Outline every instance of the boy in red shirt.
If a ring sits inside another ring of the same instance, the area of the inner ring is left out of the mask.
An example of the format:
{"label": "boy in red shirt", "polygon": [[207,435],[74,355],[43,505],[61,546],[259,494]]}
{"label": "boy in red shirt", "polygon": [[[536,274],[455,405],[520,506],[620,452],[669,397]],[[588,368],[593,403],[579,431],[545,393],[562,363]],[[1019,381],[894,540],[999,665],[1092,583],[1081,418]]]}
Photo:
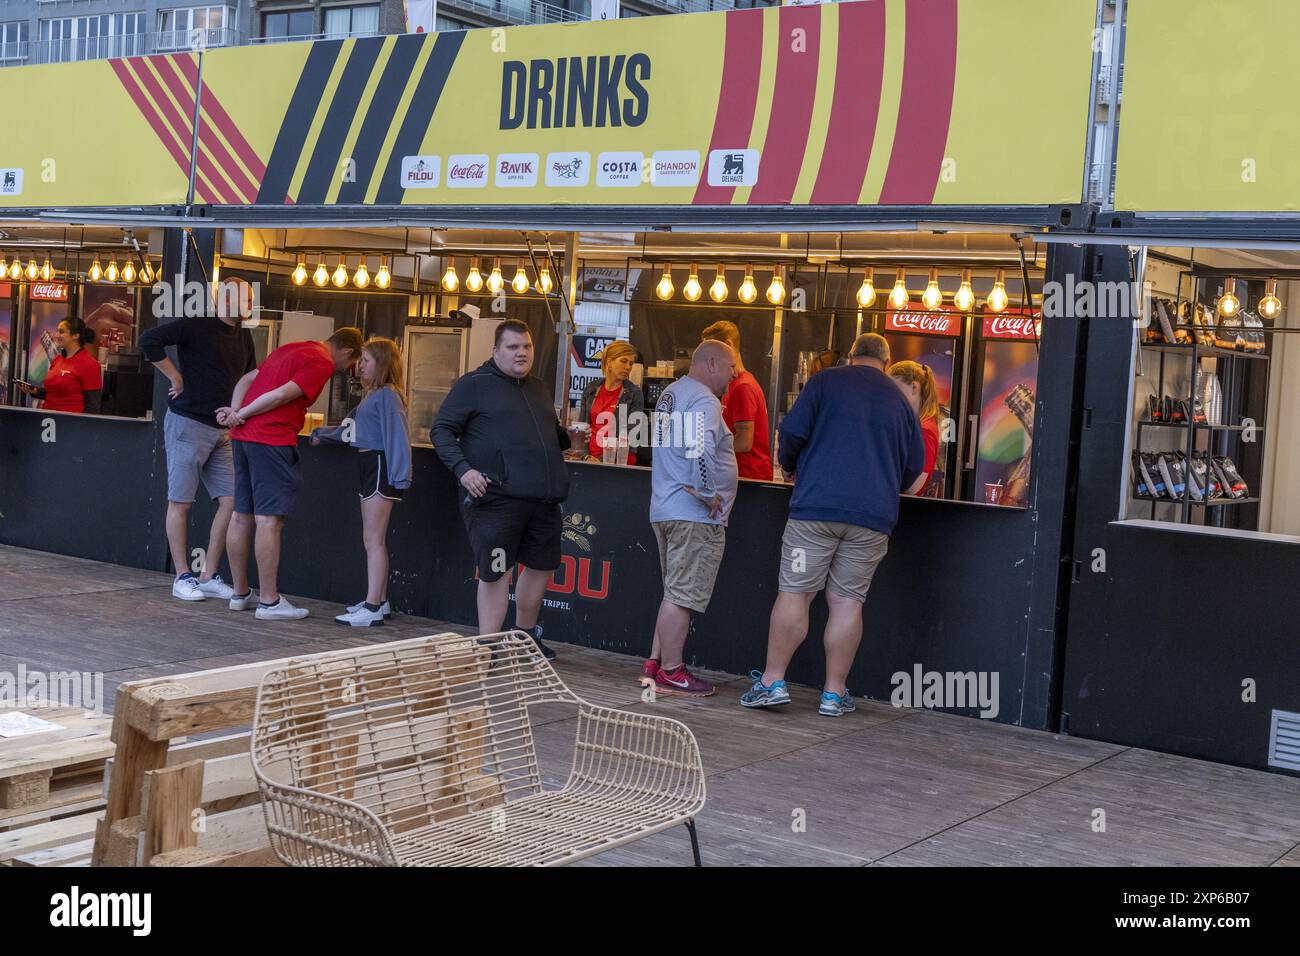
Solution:
{"label": "boy in red shirt", "polygon": [[[244,375],[235,386],[231,405],[217,410],[218,423],[231,428],[235,475],[235,505],[226,543],[234,592],[230,600],[231,610],[243,610],[255,605],[258,620],[302,619],[309,610],[295,607],[279,594],[277,584],[282,525],[292,508],[301,479],[297,442],[306,414],[334,373],[348,369],[359,357],[363,342],[360,330],[350,327],[338,330],[325,342],[293,342],[277,349],[257,369]],[[254,517],[260,595],[249,586],[247,569]]]}
{"label": "boy in red shirt", "polygon": [[717,340],[728,344],[736,354],[737,372],[722,399],[724,421],[734,435],[734,447],[740,477],[771,482],[773,478],[773,465],[771,457],[768,413],[764,394],[755,377],[742,366],[739,327],[731,321],[721,320],[704,329],[701,334],[702,340]]}

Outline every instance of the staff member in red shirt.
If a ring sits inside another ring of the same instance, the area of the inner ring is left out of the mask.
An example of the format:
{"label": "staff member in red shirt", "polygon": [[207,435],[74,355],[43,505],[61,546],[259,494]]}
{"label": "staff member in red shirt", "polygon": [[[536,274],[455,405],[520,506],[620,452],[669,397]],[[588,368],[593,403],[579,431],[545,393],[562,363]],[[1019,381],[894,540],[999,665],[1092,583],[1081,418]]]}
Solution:
{"label": "staff member in red shirt", "polygon": [[[308,609],[295,607],[279,594],[277,585],[281,532],[284,520],[292,509],[301,480],[297,439],[308,411],[332,376],[356,363],[364,343],[359,329],[350,327],[337,330],[326,342],[291,342],[271,352],[259,368],[242,376],[235,387],[231,405],[217,409],[218,423],[231,429],[235,475],[234,513],[228,533],[227,548],[234,592],[229,605],[232,610],[244,610],[256,604],[256,617],[263,620],[296,620],[307,616]],[[248,580],[248,555],[256,520],[256,548],[260,595],[251,590]]]}
{"label": "staff member in red shirt", "polygon": [[735,323],[722,319],[703,330],[701,340],[717,340],[728,344],[735,353],[737,372],[722,399],[724,421],[734,434],[734,448],[740,477],[768,481],[773,480],[773,465],[771,456],[768,413],[764,393],[753,375],[744,368],[741,356],[739,329]]}
{"label": "staff member in red shirt", "polygon": [[99,413],[101,409],[102,385],[102,372],[98,363],[86,347],[95,342],[96,334],[78,317],[67,317],[59,323],[53,340],[62,352],[51,363],[41,388],[22,383],[18,387],[26,394],[42,400],[42,409],[58,411]]}
{"label": "staff member in red shirt", "polygon": [[928,366],[912,361],[904,360],[891,364],[888,374],[904,392],[920,422],[925,450],[924,477],[923,488],[918,494],[927,497],[938,497],[942,482],[942,475],[936,475],[936,465],[940,443],[939,436],[939,424],[940,410],[937,387],[933,372]]}
{"label": "staff member in red shirt", "polygon": [[[617,442],[619,435],[619,406],[626,406],[625,428],[631,429],[635,420],[633,416],[644,413],[644,398],[640,388],[628,381],[636,353],[635,348],[626,341],[616,340],[604,348],[601,359],[604,378],[594,380],[584,389],[579,420],[589,425],[588,453],[592,459],[601,460],[603,453],[602,441]],[[630,466],[636,464],[635,448],[630,448],[627,462]]]}

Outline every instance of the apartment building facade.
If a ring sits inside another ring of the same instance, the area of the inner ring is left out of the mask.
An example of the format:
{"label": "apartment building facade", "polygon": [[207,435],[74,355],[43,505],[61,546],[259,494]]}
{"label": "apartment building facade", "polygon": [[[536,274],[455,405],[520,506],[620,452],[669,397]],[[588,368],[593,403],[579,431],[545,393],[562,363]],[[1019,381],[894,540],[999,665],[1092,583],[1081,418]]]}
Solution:
{"label": "apartment building facade", "polygon": [[[0,66],[52,63],[169,52],[202,43],[210,47],[327,37],[364,36],[405,32],[404,0],[233,0],[198,4],[181,0],[0,0]],[[435,21],[437,30],[460,30],[480,27],[584,20],[590,18],[590,0],[437,0]],[[775,5],[779,0],[621,0],[620,16],[626,17]]]}

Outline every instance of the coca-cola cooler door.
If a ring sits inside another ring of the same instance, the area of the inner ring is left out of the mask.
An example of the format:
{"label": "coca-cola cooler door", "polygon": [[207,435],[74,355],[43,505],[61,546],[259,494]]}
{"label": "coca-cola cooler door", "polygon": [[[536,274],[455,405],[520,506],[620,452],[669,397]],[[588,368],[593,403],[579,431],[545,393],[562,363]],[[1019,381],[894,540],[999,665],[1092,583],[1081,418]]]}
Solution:
{"label": "coca-cola cooler door", "polygon": [[1038,347],[1032,320],[1017,322],[1014,316],[983,317],[981,337],[976,341],[971,369],[971,438],[966,446],[964,499],[1010,507],[1026,507],[1028,499],[1034,416],[1037,389]]}

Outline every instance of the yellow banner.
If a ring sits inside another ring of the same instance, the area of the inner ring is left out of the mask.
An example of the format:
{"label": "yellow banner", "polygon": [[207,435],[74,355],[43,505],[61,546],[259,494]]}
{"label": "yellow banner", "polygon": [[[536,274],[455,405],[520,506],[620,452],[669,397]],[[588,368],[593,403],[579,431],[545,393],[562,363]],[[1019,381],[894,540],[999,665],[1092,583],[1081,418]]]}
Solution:
{"label": "yellow banner", "polygon": [[[386,205],[1032,205],[1080,201],[1095,6],[1092,0],[867,0],[852,2],[600,22],[219,49],[204,53],[196,201],[209,204]],[[94,205],[175,201],[157,180],[141,182],[132,174],[135,153],[149,149],[164,168],[179,122],[150,119],[154,142],[120,142],[97,156],[106,174],[124,183]],[[177,66],[174,85],[143,85],[146,113],[179,113],[187,87],[185,70]],[[73,204],[24,189],[24,197],[0,196],[0,205]],[[0,146],[0,166],[31,164],[30,149],[7,161]],[[147,198],[120,199],[128,184]]]}
{"label": "yellow banner", "polygon": [[1300,210],[1300,132],[1293,120],[1295,73],[1292,45],[1300,30],[1300,5],[1291,0],[1220,0],[1214,3],[1189,3],[1184,0],[1142,0],[1129,8],[1125,54],[1126,63],[1116,173],[1115,208],[1130,211],[1175,212],[1279,212]]}

